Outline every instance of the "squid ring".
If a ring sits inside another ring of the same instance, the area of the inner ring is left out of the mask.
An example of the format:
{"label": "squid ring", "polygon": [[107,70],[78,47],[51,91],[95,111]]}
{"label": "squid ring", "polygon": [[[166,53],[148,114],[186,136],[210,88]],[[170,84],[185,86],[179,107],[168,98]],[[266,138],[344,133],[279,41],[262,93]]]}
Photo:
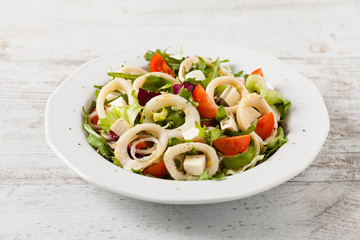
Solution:
{"label": "squid ring", "polygon": [[[150,123],[145,123],[143,124],[139,124],[129,130],[122,135],[117,142],[114,153],[115,153],[115,158],[120,161],[124,169],[131,171],[131,169],[140,170],[138,169],[143,169],[150,165],[158,159],[159,159],[164,152],[167,146],[168,142],[168,138],[164,129],[158,125]],[[128,153],[128,145],[139,136],[136,134],[142,131],[145,131],[155,136],[159,141],[159,143],[155,150],[150,155],[138,160],[131,159]]]}
{"label": "squid ring", "polygon": [[185,153],[189,151],[193,148],[204,153],[207,159],[205,169],[209,171],[208,174],[212,176],[215,174],[219,166],[219,160],[215,150],[207,144],[195,142],[185,143],[176,145],[168,148],[164,155],[164,159],[165,165],[168,171],[172,177],[176,180],[197,180],[199,176],[189,175],[191,174],[185,174],[181,171],[177,169],[174,159],[177,155]]}
{"label": "squid ring", "polygon": [[[183,81],[185,80],[185,75],[190,71],[193,66],[193,64],[198,65],[199,63],[199,59],[197,56],[193,56],[193,57],[186,58],[181,64],[180,66],[178,75],[180,80]],[[221,66],[220,65],[219,70],[222,76],[233,76],[233,74],[225,68]],[[214,61],[209,58],[205,57],[202,57],[202,58],[205,62],[207,66],[213,66],[212,62],[213,63]]]}
{"label": "squid ring", "polygon": [[152,75],[155,76],[164,78],[168,80],[173,83],[178,84],[179,82],[174,78],[170,75],[165,73],[159,72],[152,72],[145,74],[137,78],[133,83],[133,87],[135,90],[137,95],[139,88],[141,88],[145,81],[147,77]]}
{"label": "squid ring", "polygon": [[122,78],[115,78],[115,79],[106,84],[100,91],[97,98],[96,103],[96,110],[100,119],[101,119],[106,117],[106,113],[104,109],[104,103],[107,95],[115,90],[123,90],[128,96],[129,105],[135,103],[135,100],[131,94],[133,90],[131,83],[126,80]]}
{"label": "squid ring", "polygon": [[[253,93],[243,96],[238,106],[236,114],[237,121],[239,126],[242,131],[244,131],[251,125],[254,120],[253,112],[256,111],[254,107],[263,115],[267,114],[271,112],[275,118],[275,115],[272,109],[263,97],[262,97],[256,93]],[[263,145],[267,145],[271,139],[275,137],[277,134],[278,123],[275,119],[273,129],[269,137],[264,140],[258,135],[255,132],[249,133],[253,140],[257,139],[259,143]]]}
{"label": "squid ring", "polygon": [[196,122],[200,123],[200,116],[196,108],[188,101],[182,97],[172,94],[165,94],[163,95],[159,95],[153,98],[148,102],[146,104],[143,111],[144,115],[143,123],[153,123],[153,114],[158,110],[165,107],[169,106],[173,106],[181,110],[185,113],[185,120],[184,124],[174,129],[166,129],[167,136],[170,138],[174,137],[183,138],[182,132],[194,127]]}
{"label": "squid ring", "polygon": [[[236,77],[226,76],[221,76],[223,77],[218,77],[212,80],[208,85],[206,89],[206,91],[212,102],[217,106],[214,100],[214,93],[216,88],[220,85],[230,85],[234,87],[240,92],[241,98],[249,93],[247,89],[242,82],[235,78]],[[236,113],[238,103],[237,105],[226,107],[224,107],[227,112],[232,113]]]}

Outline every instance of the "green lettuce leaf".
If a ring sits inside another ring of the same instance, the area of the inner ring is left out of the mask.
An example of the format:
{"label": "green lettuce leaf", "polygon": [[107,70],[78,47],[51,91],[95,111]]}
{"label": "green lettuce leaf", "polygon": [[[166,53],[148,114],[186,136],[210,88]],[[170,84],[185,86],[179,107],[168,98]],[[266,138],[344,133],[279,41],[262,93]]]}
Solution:
{"label": "green lettuce leaf", "polygon": [[[164,126],[168,124],[167,129],[173,129],[178,127],[184,124],[185,122],[185,113],[182,111],[175,108],[171,106],[165,107],[167,114],[164,120],[159,121],[155,121],[154,117],[156,113],[154,113],[153,118],[154,122],[159,125]],[[160,109],[160,114],[163,110],[164,109]],[[163,118],[164,117],[160,118],[163,119]]]}
{"label": "green lettuce leaf", "polygon": [[110,131],[110,127],[120,118],[122,118],[132,126],[134,126],[135,122],[135,120],[137,117],[139,113],[143,108],[138,102],[133,103],[135,104],[112,108],[111,110],[107,112],[107,116],[105,118],[101,119],[98,120],[98,126],[102,128],[102,130],[106,133]]}
{"label": "green lettuce leaf", "polygon": [[203,171],[200,175],[198,179],[199,180],[223,180],[227,179],[225,178],[225,174],[222,172],[217,173],[213,176],[209,175],[209,170],[207,169]]}
{"label": "green lettuce leaf", "polygon": [[173,92],[173,88],[172,87],[173,83],[165,78],[152,75],[148,75],[150,76],[147,76],[143,85],[142,84],[142,88],[148,91],[154,92],[158,92],[162,91],[171,93]]}
{"label": "green lettuce leaf", "polygon": [[287,142],[287,138],[284,134],[284,132],[282,128],[280,127],[279,126],[277,136],[271,140],[267,146],[266,150],[264,154],[265,154],[264,161],[270,157],[283,145]]}
{"label": "green lettuce leaf", "polygon": [[154,122],[160,122],[166,120],[167,115],[168,117],[168,112],[167,108],[163,108],[162,107],[161,112],[157,112],[153,114],[153,118]]}
{"label": "green lettuce leaf", "polygon": [[229,157],[225,157],[222,159],[222,163],[225,168],[229,169],[233,169],[238,168],[245,165],[249,164],[252,160],[255,154],[255,149],[254,145],[251,145],[248,149],[248,151],[247,152],[238,154],[234,156]]}
{"label": "green lettuce leaf", "polygon": [[266,100],[269,105],[273,105],[279,109],[281,117],[281,119],[285,118],[292,103],[288,100],[277,91],[276,90],[268,89],[265,79],[259,75],[257,75],[251,74],[246,80],[246,87],[249,91],[250,92],[256,92]]}

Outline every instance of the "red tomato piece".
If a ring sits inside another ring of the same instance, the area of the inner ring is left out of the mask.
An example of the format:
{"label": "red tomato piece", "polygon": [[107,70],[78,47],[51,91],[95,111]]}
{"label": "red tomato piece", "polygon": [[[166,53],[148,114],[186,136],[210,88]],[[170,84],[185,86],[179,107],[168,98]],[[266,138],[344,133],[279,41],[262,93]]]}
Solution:
{"label": "red tomato piece", "polygon": [[250,143],[250,136],[248,135],[241,135],[243,136],[238,136],[223,138],[218,139],[213,142],[215,146],[218,150],[226,155],[234,155],[245,152]]}
{"label": "red tomato piece", "polygon": [[153,72],[161,72],[166,73],[172,76],[172,77],[176,77],[174,73],[163,58],[159,52],[158,52],[154,54],[150,61],[150,71]]}
{"label": "red tomato piece", "polygon": [[161,161],[161,162],[153,164],[148,167],[141,172],[145,175],[149,174],[155,177],[162,178],[164,178],[167,174],[167,169],[164,162],[165,161]]}
{"label": "red tomato piece", "polygon": [[[93,116],[90,120],[93,125],[97,125],[98,121],[99,118],[97,114]],[[96,110],[92,111],[95,112],[96,112]]]}
{"label": "red tomato piece", "polygon": [[259,75],[263,77],[263,73],[261,68],[254,70],[251,74]]}
{"label": "red tomato piece", "polygon": [[258,119],[255,131],[255,133],[261,137],[264,140],[269,137],[273,129],[275,121],[274,116],[272,112],[269,113],[264,115]]}
{"label": "red tomato piece", "polygon": [[206,118],[214,118],[216,115],[217,110],[218,110],[216,106],[211,100],[207,94],[204,88],[199,84],[195,87],[193,94],[193,97],[194,101],[199,103],[197,110],[198,110],[200,115]]}

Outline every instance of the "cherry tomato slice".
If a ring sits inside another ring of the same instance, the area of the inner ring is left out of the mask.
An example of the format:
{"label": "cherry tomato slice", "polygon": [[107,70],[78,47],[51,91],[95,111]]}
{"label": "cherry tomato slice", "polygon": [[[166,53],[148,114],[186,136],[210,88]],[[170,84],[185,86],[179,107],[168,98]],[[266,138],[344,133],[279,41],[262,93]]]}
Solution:
{"label": "cherry tomato slice", "polygon": [[173,77],[175,77],[175,75],[174,73],[163,58],[159,52],[158,52],[154,54],[150,61],[150,71],[153,72],[161,72],[166,73],[172,76]]}
{"label": "cherry tomato slice", "polygon": [[248,135],[241,135],[243,136],[238,136],[223,138],[218,139],[213,142],[215,146],[218,150],[226,155],[234,155],[245,152],[250,143],[250,136]]}
{"label": "cherry tomato slice", "polygon": [[207,94],[204,88],[199,84],[195,87],[193,94],[193,97],[194,101],[199,103],[197,110],[198,110],[200,115],[206,118],[214,118],[216,115],[217,110],[218,110],[216,106],[211,100]]}
{"label": "cherry tomato slice", "polygon": [[269,113],[264,115],[258,119],[255,131],[255,133],[261,137],[264,140],[269,137],[273,129],[275,121],[274,116],[272,112]]}
{"label": "cherry tomato slice", "polygon": [[259,75],[263,77],[263,73],[261,68],[254,70],[251,74]]}
{"label": "cherry tomato slice", "polygon": [[162,178],[164,178],[167,174],[167,169],[164,162],[165,161],[161,161],[161,162],[153,164],[148,167],[141,172],[145,175],[149,174],[155,177]]}

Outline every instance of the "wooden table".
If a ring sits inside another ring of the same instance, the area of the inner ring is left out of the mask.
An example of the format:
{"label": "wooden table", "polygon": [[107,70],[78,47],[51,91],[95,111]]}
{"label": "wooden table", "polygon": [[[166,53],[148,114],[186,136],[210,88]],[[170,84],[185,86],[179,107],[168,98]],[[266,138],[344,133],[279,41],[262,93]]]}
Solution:
{"label": "wooden table", "polygon": [[[224,238],[271,239],[360,239],[360,93],[360,1],[320,1],[304,0],[295,2],[262,0],[245,3],[234,1],[207,1],[200,2],[188,0],[173,2],[163,0],[143,1],[97,1],[75,0],[60,1],[34,0],[30,1],[2,1],[0,9],[0,95],[2,114],[0,122],[1,141],[0,146],[0,239],[220,239]],[[315,83],[323,95],[330,115],[331,129],[327,140],[319,155],[305,171],[291,180],[273,189],[249,198],[220,204],[185,206],[155,204],[136,200],[114,194],[89,184],[80,178],[59,160],[49,148],[44,138],[44,111],[47,99],[51,93],[65,78],[81,64],[87,61],[130,45],[150,41],[184,39],[210,39],[257,49],[278,57]]]}

